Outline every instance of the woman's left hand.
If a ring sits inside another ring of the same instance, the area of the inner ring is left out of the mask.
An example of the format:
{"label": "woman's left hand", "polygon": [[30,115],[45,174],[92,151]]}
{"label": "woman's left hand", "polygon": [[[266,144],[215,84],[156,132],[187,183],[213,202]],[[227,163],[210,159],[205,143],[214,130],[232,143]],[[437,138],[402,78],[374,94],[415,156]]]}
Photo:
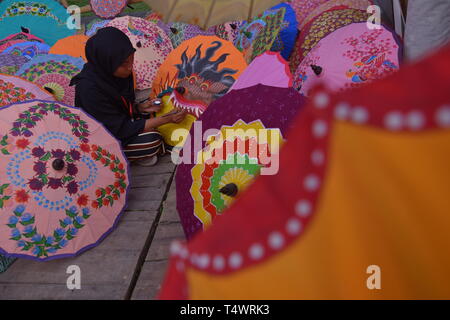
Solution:
{"label": "woman's left hand", "polygon": [[[162,101],[159,99],[152,99],[154,100],[147,101],[143,103],[138,105],[138,110],[142,113],[147,113],[158,112],[161,110],[162,106]],[[159,105],[158,103],[159,101]]]}

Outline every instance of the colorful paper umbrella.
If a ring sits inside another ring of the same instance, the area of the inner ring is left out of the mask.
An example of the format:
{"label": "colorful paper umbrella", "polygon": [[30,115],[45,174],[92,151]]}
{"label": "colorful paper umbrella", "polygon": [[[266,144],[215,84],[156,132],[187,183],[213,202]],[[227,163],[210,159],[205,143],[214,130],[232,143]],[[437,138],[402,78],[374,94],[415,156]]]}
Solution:
{"label": "colorful paper umbrella", "polygon": [[198,0],[172,0],[168,1],[152,0],[144,0],[150,7],[164,16],[164,23],[173,22],[183,22],[198,25],[204,29],[230,21],[237,20],[246,20],[263,12],[263,11],[282,1],[279,0],[216,0],[212,1]]}
{"label": "colorful paper umbrella", "polygon": [[183,41],[188,40],[197,36],[201,35],[210,36],[215,35],[215,30],[202,30],[199,26],[180,22],[176,22],[167,24],[161,22],[157,24],[166,32],[172,42],[173,48],[177,48]]}
{"label": "colorful paper umbrella", "polygon": [[17,75],[34,83],[44,88],[54,95],[57,100],[70,105],[74,105],[75,99],[75,91],[74,87],[69,86],[71,78],[80,72],[84,65],[84,61],[80,58],[76,58],[66,55],[54,55],[50,54],[48,55],[38,56],[23,65],[16,74]]}
{"label": "colorful paper umbrella", "polygon": [[450,224],[449,205],[450,172],[448,165],[450,158],[450,109],[450,46],[445,51],[414,66],[408,66],[393,76],[363,88],[333,95],[320,91],[311,98],[312,102],[300,114],[280,154],[280,169],[277,175],[260,177],[224,215],[219,221],[186,245],[177,243],[172,246],[172,258],[160,295],[162,299],[256,300],[287,299],[450,299],[450,265]]}
{"label": "colorful paper umbrella", "polygon": [[161,115],[172,112],[174,107],[185,109],[189,113],[181,124],[167,124],[158,128],[168,144],[175,145],[179,140],[170,138],[174,129],[183,128],[189,130],[193,122],[201,116],[211,102],[224,95],[247,66],[242,54],[234,47],[232,43],[221,39],[215,36],[198,36],[184,42],[169,54],[165,62],[160,68],[153,84],[151,97],[166,96],[163,110],[157,115]]}
{"label": "colorful paper umbrella", "polygon": [[236,42],[236,47],[243,52],[247,62],[249,63],[257,56],[267,51],[270,51],[277,38],[279,38],[281,30],[283,27],[284,16],[286,12],[286,8],[283,7],[274,11],[266,11],[258,16],[249,21],[240,29],[240,33]]}
{"label": "colorful paper umbrella", "polygon": [[94,13],[98,16],[104,19],[110,19],[114,18],[120,14],[125,8],[127,6],[128,0],[90,0],[90,5]]}
{"label": "colorful paper umbrella", "polygon": [[116,225],[126,202],[126,193],[129,184],[127,162],[122,152],[119,142],[97,122],[80,110],[57,102],[36,100],[28,102],[10,105],[1,110],[0,164],[4,169],[0,174],[0,253],[18,257],[30,258],[40,261],[73,256],[97,245]]}
{"label": "colorful paper umbrella", "polygon": [[96,34],[97,31],[102,28],[106,26],[111,20],[107,19],[108,20],[97,19],[95,19],[89,23],[86,27],[86,33],[85,31],[86,36],[91,37]]}
{"label": "colorful paper umbrella", "polygon": [[213,27],[217,36],[222,39],[227,40],[231,42],[236,45],[236,43],[238,39],[241,27],[245,25],[247,21],[230,21],[232,22],[227,22]]}
{"label": "colorful paper umbrella", "polygon": [[43,40],[28,33],[22,32],[20,33],[14,34],[7,37],[1,40],[0,41],[0,53],[5,53],[5,50],[10,47],[14,45],[29,41],[32,41],[41,43],[45,42]]}
{"label": "colorful paper umbrella", "polygon": [[54,98],[49,92],[45,90],[33,83],[21,78],[15,76],[0,74],[0,108],[14,103],[37,99],[46,100],[54,100]]}
{"label": "colorful paper umbrella", "polygon": [[14,75],[20,68],[23,65],[29,61],[29,58],[23,56],[10,53],[6,53],[8,54],[0,54],[0,73],[11,75]]}
{"label": "colorful paper umbrella", "polygon": [[158,22],[162,21],[162,15],[156,12],[151,11],[143,18],[146,20],[155,23],[160,23]]}
{"label": "colorful paper umbrella", "polygon": [[268,11],[275,11],[284,8],[285,12],[284,17],[279,35],[275,40],[272,46],[271,51],[279,51],[284,59],[288,60],[291,54],[295,44],[298,32],[297,28],[298,24],[295,12],[289,3],[282,3],[273,7]]}
{"label": "colorful paper umbrella", "polygon": [[44,40],[44,42],[51,46],[58,40],[66,37],[75,34],[76,29],[70,29],[67,23],[70,17],[66,10],[58,1],[48,0],[30,1],[4,0],[0,2],[0,39],[16,32],[22,27],[26,28],[34,35]]}
{"label": "colorful paper umbrella", "polygon": [[70,36],[66,38],[58,40],[51,48],[49,52],[51,54],[68,55],[77,58],[81,58],[87,62],[85,54],[85,49],[86,43],[89,37],[85,35],[73,35],[75,36]]}
{"label": "colorful paper umbrella", "polygon": [[173,49],[173,47],[169,38],[164,31],[155,24],[147,21],[141,18],[127,16],[114,19],[106,25],[118,28],[126,34],[130,39],[136,50],[134,66],[134,72],[136,76],[136,88],[142,90],[150,88],[155,77],[158,69],[164,61],[168,55]]}
{"label": "colorful paper umbrella", "polygon": [[23,56],[29,59],[31,59],[38,55],[48,54],[50,48],[47,44],[31,41],[25,41],[27,42],[23,42],[11,45],[11,46],[2,52],[5,54],[11,54],[21,56]]}
{"label": "colorful paper umbrella", "polygon": [[380,79],[398,70],[401,57],[401,44],[396,35],[385,28],[369,30],[365,23],[354,23],[336,30],[318,42],[301,63],[294,75],[294,87],[306,96],[311,88],[319,83],[323,83],[328,88],[335,91],[362,86],[371,81]]}
{"label": "colorful paper umbrella", "polygon": [[286,62],[279,52],[266,52],[253,60],[253,61],[246,69],[232,86],[231,90],[241,89],[253,86],[259,84],[275,87],[284,88],[292,87],[292,75]]}
{"label": "colorful paper umbrella", "polygon": [[[190,139],[187,140],[183,149],[183,163],[178,166],[176,177],[177,199],[177,208],[186,235],[189,239],[196,233],[211,225],[215,219],[219,217],[234,201],[263,170],[276,170],[276,155],[293,119],[304,103],[304,98],[292,88],[278,88],[260,85],[238,90],[234,90],[212,103],[201,118],[201,126],[200,130],[194,125],[190,132]],[[208,136],[214,136],[214,140],[208,142],[206,135],[202,141],[203,134],[215,129],[219,134],[209,132]],[[199,151],[198,144],[203,141]]]}

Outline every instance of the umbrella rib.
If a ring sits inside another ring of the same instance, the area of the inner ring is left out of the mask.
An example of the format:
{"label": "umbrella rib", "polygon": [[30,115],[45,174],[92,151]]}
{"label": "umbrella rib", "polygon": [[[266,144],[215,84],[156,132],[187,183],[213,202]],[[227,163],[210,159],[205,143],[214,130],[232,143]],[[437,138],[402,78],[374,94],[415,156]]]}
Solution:
{"label": "umbrella rib", "polygon": [[213,0],[213,1],[209,9],[208,16],[207,16],[203,27],[204,29],[205,30],[206,30],[210,19],[215,6],[217,0]]}
{"label": "umbrella rib", "polygon": [[255,0],[251,0],[250,5],[249,13],[247,21],[250,21],[253,15],[254,3]]}
{"label": "umbrella rib", "polygon": [[176,6],[178,2],[178,0],[175,0],[172,6],[167,15],[165,23],[168,23],[171,16],[174,11]]}

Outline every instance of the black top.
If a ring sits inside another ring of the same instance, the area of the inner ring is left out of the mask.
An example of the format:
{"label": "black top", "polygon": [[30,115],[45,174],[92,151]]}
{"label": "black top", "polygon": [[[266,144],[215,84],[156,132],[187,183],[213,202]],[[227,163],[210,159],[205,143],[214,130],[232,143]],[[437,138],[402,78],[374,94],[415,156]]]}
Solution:
{"label": "black top", "polygon": [[72,79],[71,85],[76,85],[75,106],[82,109],[92,116],[101,123],[121,142],[123,146],[127,145],[134,137],[143,132],[145,125],[145,119],[133,120],[133,116],[134,110],[130,113],[130,105],[133,106],[135,99],[133,80],[132,76],[126,79],[118,78],[113,76],[116,69],[135,51],[128,37],[121,31],[112,27],[108,27],[99,30],[96,34],[87,41],[86,48],[86,56],[88,61],[84,66],[82,71]]}

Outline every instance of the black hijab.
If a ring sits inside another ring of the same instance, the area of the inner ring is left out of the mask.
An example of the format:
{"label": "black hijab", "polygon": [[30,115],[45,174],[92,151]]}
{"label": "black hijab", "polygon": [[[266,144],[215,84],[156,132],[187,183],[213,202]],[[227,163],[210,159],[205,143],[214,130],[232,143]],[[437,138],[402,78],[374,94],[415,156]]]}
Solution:
{"label": "black hijab", "polygon": [[88,62],[84,66],[81,72],[71,80],[70,85],[75,85],[83,79],[89,79],[95,83],[98,88],[111,98],[122,104],[122,97],[126,98],[129,102],[134,103],[135,99],[133,76],[126,78],[118,78],[113,75],[117,69],[130,55],[136,51],[128,37],[121,31],[113,27],[107,27],[101,29],[87,41],[85,51]]}

